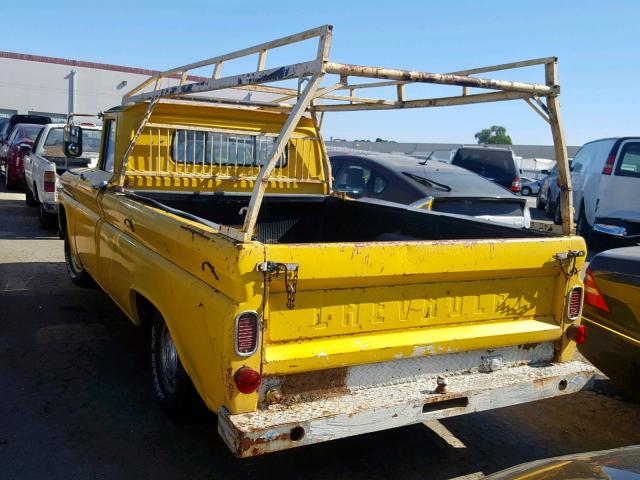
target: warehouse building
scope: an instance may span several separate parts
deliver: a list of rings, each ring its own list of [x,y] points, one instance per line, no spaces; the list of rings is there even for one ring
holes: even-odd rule
[[[6,118],[16,113],[25,114],[41,114],[49,116],[55,121],[65,121],[69,112],[96,114],[121,103],[123,94],[158,72],[153,70],[51,57],[0,51],[0,118]],[[223,96],[240,99],[245,98],[250,93],[237,91],[224,91]],[[176,78],[163,82],[162,87],[179,84],[179,80]],[[187,81],[202,81],[207,79],[197,76],[188,76]]]
[[[150,70],[112,65],[0,51],[0,119],[16,113],[27,114],[43,114],[49,116],[56,121],[65,121],[69,112],[96,113],[121,103],[121,95],[156,72]]]

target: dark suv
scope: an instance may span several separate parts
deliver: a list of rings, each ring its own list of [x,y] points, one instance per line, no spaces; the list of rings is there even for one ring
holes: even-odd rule
[[[476,173],[506,188],[515,193],[520,193],[520,173],[518,168],[512,151],[504,148],[481,146],[467,146],[458,148],[452,160],[452,164],[459,166]]]

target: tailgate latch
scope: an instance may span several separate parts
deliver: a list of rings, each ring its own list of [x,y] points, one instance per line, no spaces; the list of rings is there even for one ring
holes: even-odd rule
[[[555,254],[554,257],[559,263],[562,272],[568,279],[579,272],[576,266],[577,258],[583,257],[587,254],[582,250],[568,250],[568,251]]]
[[[287,295],[287,308],[292,310],[295,306],[295,298],[297,285],[299,265],[295,263],[283,263],[267,261],[258,263],[256,266],[256,271],[267,273],[271,275],[279,276],[280,272],[284,274],[284,282]],[[269,281],[271,280],[271,276],[269,276]]]

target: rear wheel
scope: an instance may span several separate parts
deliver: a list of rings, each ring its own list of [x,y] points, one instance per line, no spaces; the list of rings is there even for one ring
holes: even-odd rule
[[[5,188],[8,190],[12,190],[14,189],[16,185],[14,181],[10,180],[9,175],[8,168],[5,163],[5,172],[4,176],[5,180]]]
[[[72,282],[79,286],[86,287],[93,286],[94,283],[92,278],[88,272],[84,269],[76,252],[73,251],[70,244],[70,240],[67,233],[65,233],[64,240],[64,250],[66,267]]]
[[[586,243],[589,244],[591,239],[592,227],[588,223],[586,217],[584,205],[582,205],[580,211],[577,223],[576,233],[584,238]]]
[[[576,233],[584,238],[585,242],[590,250],[599,251],[606,247],[600,235],[596,232],[594,232],[593,227],[589,224],[584,211],[584,204],[581,208],[580,214],[577,222]]]
[[[550,197],[548,197],[547,200],[545,207],[545,215],[548,219],[553,217],[554,209],[554,202],[552,202]]]
[[[522,187],[521,192],[522,195],[525,196],[530,196],[531,194],[532,193],[530,188],[528,187]]]
[[[34,207],[38,205],[38,203],[34,197],[34,196],[30,188],[27,187],[25,193],[25,197],[26,205],[30,207]]]
[[[39,202],[39,224],[42,229],[52,229],[56,227],[57,221],[57,215],[47,212],[44,207],[43,203]]]
[[[161,315],[155,310],[151,328],[150,347],[152,374],[154,392],[157,399],[164,411],[173,418],[180,419],[187,417],[194,412],[197,396],[195,389],[180,360],[174,343],[168,328]]]
[[[555,203],[555,207],[553,220],[556,225],[560,225],[562,224],[562,220],[561,203],[559,198]]]

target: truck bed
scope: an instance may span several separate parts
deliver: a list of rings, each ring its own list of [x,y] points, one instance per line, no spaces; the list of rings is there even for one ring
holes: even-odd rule
[[[497,239],[509,239],[552,236],[552,234],[504,226],[464,216],[425,211],[387,202],[368,199],[346,200],[337,197],[314,195],[280,195],[266,197],[258,219],[255,239],[266,244],[360,242],[430,240]],[[249,201],[249,195],[215,195],[181,194],[149,191],[139,193],[139,200],[151,199],[166,206],[213,223],[236,227],[240,227]]]

